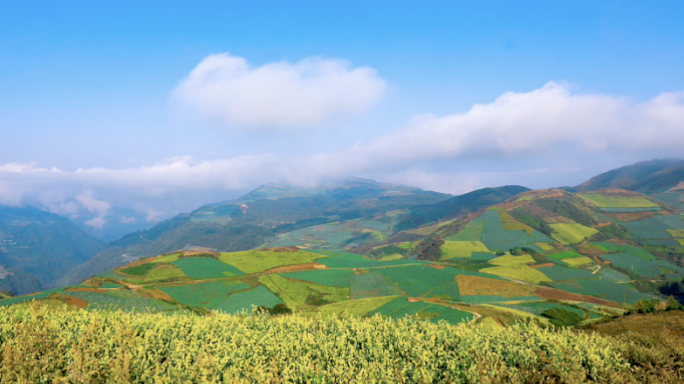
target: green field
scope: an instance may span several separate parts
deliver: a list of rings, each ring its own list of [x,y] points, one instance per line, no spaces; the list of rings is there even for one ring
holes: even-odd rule
[[[350,288],[350,279],[353,274],[353,271],[349,269],[329,269],[327,270],[315,270],[286,273],[282,273],[279,275],[291,279],[300,280],[328,286]]]
[[[441,286],[440,286],[432,290],[424,296],[428,298],[438,298],[446,300],[453,300],[453,301],[461,299],[459,287],[457,283],[453,283]]]
[[[546,257],[560,261],[561,260],[565,259],[582,257],[584,256],[574,251],[564,251],[546,255]]]
[[[186,276],[180,268],[171,264],[162,264],[158,264],[159,265],[164,265],[164,268],[155,268],[149,271],[145,277],[146,282],[154,280],[163,280],[173,278],[182,278]]]
[[[403,294],[402,290],[393,282],[386,277],[377,273],[370,272],[366,273],[362,273],[351,275],[351,300],[374,297],[402,295]]]
[[[470,321],[475,317],[470,313],[462,311],[445,306],[424,302],[409,302],[405,297],[399,297],[374,311],[368,315],[380,314],[388,317],[400,319],[409,316],[416,316],[417,318],[430,320],[435,323],[441,320],[445,320],[453,324]]]
[[[104,293],[76,291],[66,291],[62,294],[81,299],[88,302],[87,310],[121,310],[139,313],[165,311],[176,309],[178,308],[174,305],[141,296],[134,292],[123,290],[114,290]]]
[[[539,268],[538,270],[543,273],[547,276],[554,281],[558,281],[580,279],[594,279],[598,277],[592,274],[591,272],[585,269],[577,268],[569,268],[559,265],[555,265],[550,267]]]
[[[673,236],[668,230],[673,230],[684,229],[684,220],[681,220],[678,215],[662,215],[643,220],[621,223],[625,227],[635,236],[646,239],[654,239],[673,240]]]
[[[189,277],[193,279],[203,279],[222,278],[240,275],[244,275],[244,273],[235,267],[210,257],[185,257],[171,263],[177,266]]]
[[[504,266],[481,269],[480,272],[503,277],[525,281],[534,284],[538,284],[543,281],[549,282],[553,281],[543,273],[538,270],[525,265],[516,265],[512,266]]]
[[[604,196],[597,194],[578,194],[576,195],[600,208],[634,208],[655,207],[659,205],[645,198],[641,197]]]
[[[291,280],[275,274],[270,274],[265,276],[260,277],[259,281],[284,301],[290,309],[296,309],[301,306],[314,305],[321,305],[333,302],[345,301],[350,299],[350,288],[333,287],[307,282]]]
[[[603,267],[598,273],[598,275],[606,279],[621,283],[629,282],[631,280],[630,277],[622,273],[606,267]]]
[[[570,292],[586,295],[591,295],[599,297],[606,300],[613,301],[617,303],[622,303],[633,304],[640,300],[649,297],[642,293],[612,281],[601,279],[585,280],[562,281],[550,283],[556,288]]]
[[[552,238],[565,245],[577,244],[581,242],[585,239],[599,232],[598,230],[575,223],[558,223],[556,224],[548,224],[553,230]]]
[[[259,250],[250,251],[227,253],[221,253],[220,261],[233,266],[245,273],[250,274],[264,271],[276,267],[292,265],[309,263],[325,257],[326,256],[320,254],[306,251],[286,252],[279,252]]]
[[[664,260],[659,259],[647,261],[630,253],[622,253],[618,254],[604,255],[602,258],[609,261],[616,266],[625,269],[632,271],[634,273],[647,278],[656,278],[664,274],[669,278],[678,280],[684,278],[684,269],[674,265]]]
[[[473,253],[480,253],[489,251],[483,243],[479,241],[450,241],[448,240],[440,247],[440,251],[443,259],[460,258],[471,257]]]
[[[498,211],[496,210],[488,210],[473,221],[481,221],[485,223],[481,235],[481,240],[489,250],[495,250],[506,251],[516,247],[528,247],[542,253],[545,251],[535,244],[541,242],[552,242],[554,241],[540,232],[534,231],[529,234],[522,230],[505,230]]]
[[[242,290],[249,289],[249,285],[242,283],[236,283],[229,286],[217,281],[211,281],[198,284],[188,284],[180,286],[169,286],[159,287],[159,289],[170,296],[179,303],[187,305],[199,307],[212,308],[227,299],[228,295],[234,292]]]
[[[388,268],[374,269],[373,271],[383,275],[393,282],[398,283],[399,288],[411,297],[421,297],[436,287],[449,284],[455,282],[455,277],[461,274],[483,276],[482,274],[457,269],[448,267],[442,270],[426,266],[418,265],[420,266],[411,266]]]
[[[471,220],[473,221],[468,222],[464,228],[455,235],[445,239],[449,241],[481,241],[481,234],[484,228],[485,223],[482,221]]]
[[[228,296],[228,299],[216,305],[213,309],[224,313],[232,314],[239,313],[244,310],[251,314],[253,306],[262,306],[270,308],[274,307],[277,304],[284,304],[284,302],[277,296],[271,292],[264,286],[260,285],[248,291],[238,292]]]
[[[351,317],[355,316],[360,317],[365,316],[386,304],[394,300],[397,296],[384,296],[380,297],[377,297],[343,301],[324,305],[320,307],[316,308],[315,314],[319,313],[324,316],[332,316],[342,318]]]
[[[620,245],[609,243],[599,243],[599,245],[611,253],[628,253],[645,261],[651,261],[658,259],[650,253],[645,249],[625,244],[626,245]]]

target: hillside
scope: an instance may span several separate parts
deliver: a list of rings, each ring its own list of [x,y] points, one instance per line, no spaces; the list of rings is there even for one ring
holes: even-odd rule
[[[403,215],[395,228],[398,231],[415,228],[426,224],[444,220],[448,220],[474,213],[480,210],[493,205],[499,204],[522,192],[529,191],[529,188],[515,185],[493,188],[483,188],[436,203],[413,208]]]
[[[640,184],[642,189],[649,183],[644,181],[651,176],[681,161],[673,159],[654,159],[656,160],[644,161],[622,167],[600,174],[572,189],[578,192],[598,190],[608,188],[615,189],[638,190],[634,187]]]
[[[9,305],[33,299],[55,300],[86,309],[109,308],[161,312],[188,310],[199,313],[217,311],[231,314],[261,306],[272,312],[295,311],[304,316],[350,314],[360,316],[380,315],[396,318],[412,315],[435,322],[446,320],[450,322],[472,321],[504,326],[525,318],[535,318],[540,324],[587,325],[605,318],[619,315],[645,300],[665,300],[660,287],[684,279],[684,220],[678,210],[651,197],[628,191],[616,190],[575,194],[560,190],[538,190],[525,192],[501,204],[434,227],[434,233],[420,241],[400,241],[369,249],[365,256],[341,252],[284,247],[238,252],[214,252],[201,249],[178,251],[138,260],[72,286],[31,296],[17,297],[0,301],[0,305]]]
[[[684,181],[684,161],[681,161],[652,174],[631,188],[632,189],[644,193],[651,193],[664,192],[676,187]]]
[[[353,178],[340,183],[311,188],[298,188],[285,185],[266,184],[234,201],[204,206],[189,214],[182,214],[165,221],[146,231],[135,232],[109,244],[107,248],[91,260],[70,271],[52,286],[62,286],[76,284],[84,278],[110,270],[117,266],[126,264],[141,257],[148,257],[185,248],[202,247],[224,252],[252,249],[274,239],[277,235],[316,225],[347,220],[371,220],[380,213],[442,201],[452,196],[413,188],[380,183],[368,179]]]
[[[10,290],[20,294],[34,292],[48,286],[71,269],[95,256],[104,247],[101,243],[84,232],[64,217],[31,207],[0,207],[0,290]]]

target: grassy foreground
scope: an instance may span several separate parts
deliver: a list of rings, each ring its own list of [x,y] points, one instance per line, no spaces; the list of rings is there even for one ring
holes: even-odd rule
[[[505,328],[464,325],[457,326],[406,319],[395,320],[378,317],[368,318],[307,318],[294,315],[274,317],[266,315],[218,315],[207,317],[188,314],[134,314],[119,312],[64,311],[36,305],[0,308],[0,376],[3,382],[159,383],[286,382],[306,383],[341,382],[481,383],[528,382],[632,382],[634,372],[624,354],[630,342],[568,330],[547,330],[532,324],[518,324]]]

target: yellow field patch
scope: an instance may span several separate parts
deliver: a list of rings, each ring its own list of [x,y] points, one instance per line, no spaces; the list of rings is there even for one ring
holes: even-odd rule
[[[643,197],[619,196],[605,196],[598,194],[578,194],[578,196],[598,207],[603,208],[639,208],[658,207],[659,205]]]
[[[680,239],[684,239],[684,229],[668,229],[667,232],[668,232],[675,238]]]
[[[473,252],[489,252],[489,250],[482,242],[476,241],[445,241],[444,245],[440,246],[441,258],[443,259],[460,258],[471,257]]]
[[[515,256],[511,255],[506,255],[494,259],[489,261],[489,263],[494,265],[501,266],[510,266],[532,263],[536,262],[532,256],[528,255]]]
[[[529,234],[535,231],[533,228],[514,219],[512,215],[511,215],[504,209],[499,208],[495,210],[497,210],[499,214],[502,223],[505,230],[522,230]]]
[[[259,250],[250,251],[226,253],[220,253],[219,260],[227,264],[231,265],[248,274],[259,272],[282,266],[310,263],[326,256],[301,250],[293,251]]]
[[[581,242],[585,239],[599,232],[598,230],[576,223],[572,224],[562,223],[548,225],[553,229],[552,237],[559,242],[565,245],[577,244]]]
[[[508,278],[510,278],[528,282],[534,284],[538,284],[543,281],[549,282],[553,281],[541,272],[526,265],[516,265],[512,266],[503,266],[481,269],[480,272]]]
[[[550,243],[542,242],[538,242],[534,244],[538,246],[538,247],[545,251],[552,251],[555,249]]]
[[[390,255],[387,255],[381,258],[380,261],[389,261],[403,259],[403,256],[400,254],[394,254]]]
[[[587,264],[592,263],[595,261],[591,259],[583,256],[584,257],[579,257],[563,259],[561,261],[569,265],[573,265],[574,266]]]
[[[459,289],[460,294],[467,296],[490,295],[499,295],[503,297],[518,297],[533,296],[535,291],[535,287],[521,284],[509,281],[483,277],[466,275],[458,275],[456,279]]]

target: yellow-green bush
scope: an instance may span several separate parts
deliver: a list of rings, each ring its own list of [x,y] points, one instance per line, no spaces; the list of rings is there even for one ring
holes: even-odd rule
[[[393,320],[379,317],[367,318],[305,318],[294,315],[278,317],[263,315],[218,315],[205,317],[188,314],[133,314],[120,312],[54,311],[30,305],[23,307],[0,308],[0,374],[2,382],[157,383],[286,382],[306,383],[355,382],[457,383],[492,382],[609,382],[629,369],[614,342],[607,338],[565,330],[547,330],[532,324],[519,324],[504,328],[440,324],[407,319]]]

